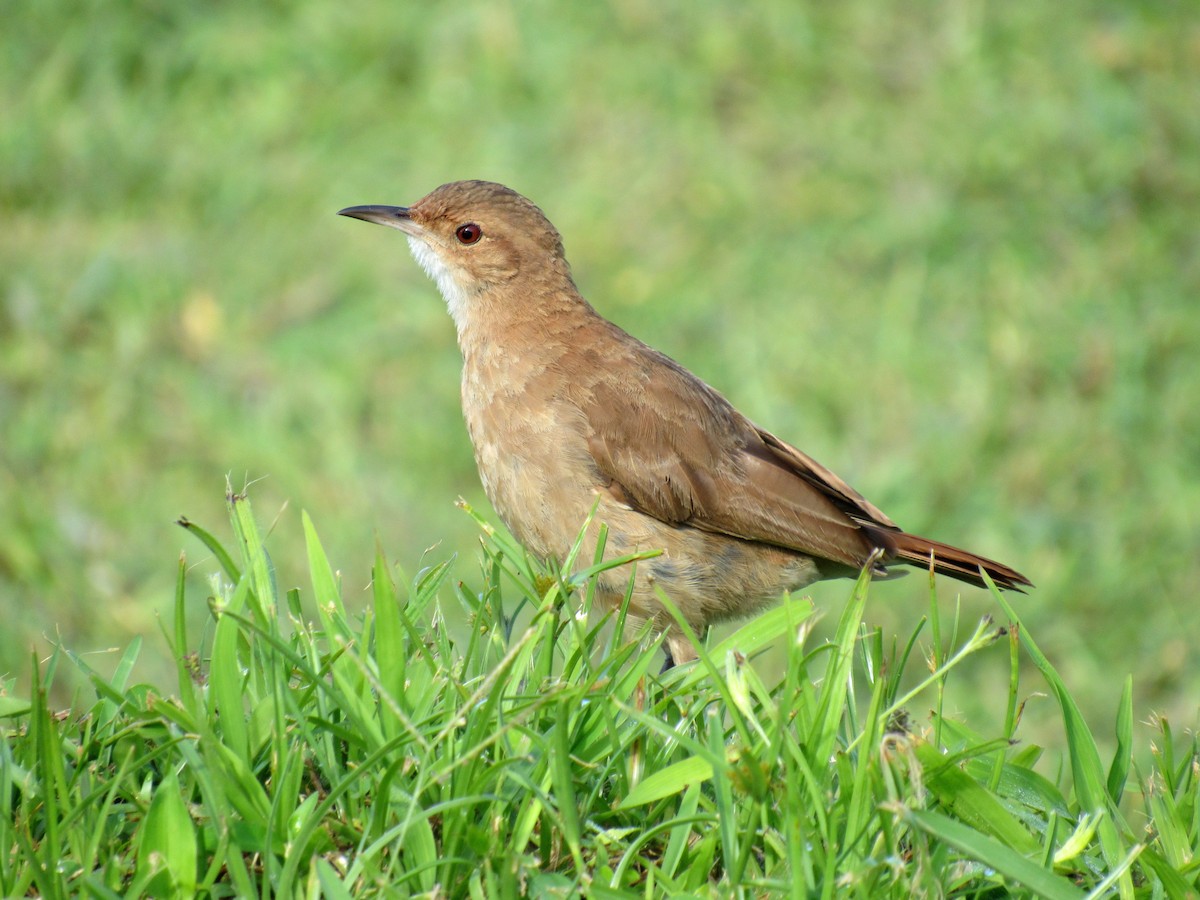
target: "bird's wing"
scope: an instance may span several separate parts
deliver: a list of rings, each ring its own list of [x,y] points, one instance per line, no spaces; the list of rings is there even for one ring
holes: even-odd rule
[[[887,558],[926,568],[978,586],[987,586],[978,571],[982,568],[999,588],[1019,590],[1032,582],[1006,565],[950,545],[905,532],[834,473],[799,450],[752,424],[716,392],[670,359],[627,336],[619,343],[622,365],[594,368],[592,377],[579,380],[573,392],[587,431],[587,448],[612,497],[659,520],[782,547],[853,568],[864,566],[874,548],[884,549]]]
[[[770,433],[755,426],[758,437],[769,455],[769,460],[808,482],[832,500],[842,511],[861,524],[892,529],[899,529],[885,514],[833,472],[797,448],[781,440]]]
[[[754,426],[722,397],[666,356],[639,343],[634,347],[619,379],[598,375],[576,389],[576,401],[586,422],[588,449],[611,494],[620,501],[662,521],[780,546],[852,567],[862,566],[875,545],[891,549],[885,536],[875,535],[896,528],[885,516],[838,477],[796,449]]]

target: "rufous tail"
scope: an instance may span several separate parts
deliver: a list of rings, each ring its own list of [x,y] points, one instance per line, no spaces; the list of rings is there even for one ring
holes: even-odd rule
[[[886,535],[890,540],[893,559],[927,570],[932,567],[937,573],[981,587],[987,586],[980,574],[981,567],[999,589],[1022,591],[1022,587],[1033,587],[1032,582],[1016,570],[1006,565],[947,544],[901,531],[891,531]]]
[[[883,563],[906,563],[928,571],[931,564],[935,572],[981,588],[987,587],[978,569],[982,568],[1000,590],[1019,590],[1033,587],[1033,582],[1016,570],[996,561],[916,534],[909,534],[897,528],[883,528],[876,522],[859,521],[859,525],[870,537],[871,542],[884,550]]]

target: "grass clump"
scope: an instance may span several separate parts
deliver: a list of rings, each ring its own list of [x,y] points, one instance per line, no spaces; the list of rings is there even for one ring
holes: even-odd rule
[[[856,583],[830,642],[809,646],[812,605],[790,598],[700,654],[700,662],[656,676],[653,636],[624,641],[621,614],[588,615],[594,574],[638,559],[541,568],[483,521],[483,567],[480,584],[450,583],[446,562],[395,582],[382,552],[376,555],[369,609],[352,617],[310,519],[303,517],[312,597],[281,588],[245,495],[229,494],[236,553],[187,521],[221,566],[210,582],[211,619],[200,635],[186,630],[186,561],[180,560],[173,627],[164,629],[178,676],[170,690],[127,682],[141,642],[133,642],[110,678],[64,648],[35,670],[32,698],[0,701],[0,892],[7,896],[640,896],[1045,896],[1195,896],[1198,872],[1197,743],[1178,743],[1161,720],[1152,771],[1142,776],[1133,767],[1132,685],[1126,682],[1118,718],[1118,752],[1106,766],[1066,686],[1000,595],[995,596],[1009,625],[942,623],[931,588],[930,614],[901,645],[864,626],[867,578]],[[1002,733],[983,735],[942,713],[953,694],[948,676],[967,657],[1007,644],[1008,689]],[[1069,766],[1053,779],[1037,770],[1043,751],[1019,741],[1020,652],[1037,664],[1061,709]],[[47,691],[64,661],[85,672],[97,699],[60,715],[47,706]],[[772,677],[756,663],[756,651],[779,638],[787,642],[786,666]],[[1142,829],[1122,802],[1132,784],[1151,823]]]

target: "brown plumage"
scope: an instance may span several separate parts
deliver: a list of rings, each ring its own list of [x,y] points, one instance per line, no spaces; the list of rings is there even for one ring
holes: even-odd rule
[[[663,556],[639,564],[630,613],[668,630],[672,622],[656,598],[655,586],[662,587],[699,633],[714,621],[748,614],[787,590],[859,571],[877,549],[883,551],[879,568],[897,562],[926,568],[980,586],[982,568],[1000,588],[1017,589],[1031,582],[1008,566],[936,541],[906,533],[829,469],[748,420],[720,394],[669,358],[604,319],[581,297],[571,277],[558,232],[534,204],[501,184],[469,180],[444,185],[410,207],[362,206],[341,210],[341,214],[403,230],[416,259],[438,284],[455,322],[463,358],[462,405],[484,489],[506,526],[534,555],[563,558],[596,501],[598,522],[609,526],[608,555],[662,548]],[[616,604],[625,596],[627,575],[609,571],[599,584],[603,599]],[[677,632],[668,635],[669,656],[677,661],[694,658],[694,649]]]

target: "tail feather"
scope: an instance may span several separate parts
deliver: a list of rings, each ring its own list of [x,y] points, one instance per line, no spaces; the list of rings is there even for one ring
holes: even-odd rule
[[[884,547],[893,560],[926,569],[932,568],[937,573],[981,587],[987,586],[979,572],[983,569],[999,589],[1022,591],[1022,587],[1033,587],[1032,582],[1013,568],[998,562],[941,542],[897,530],[866,528],[873,538],[878,537],[879,546]]]

